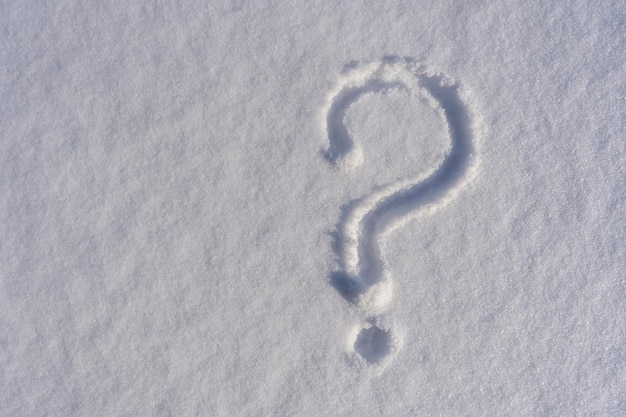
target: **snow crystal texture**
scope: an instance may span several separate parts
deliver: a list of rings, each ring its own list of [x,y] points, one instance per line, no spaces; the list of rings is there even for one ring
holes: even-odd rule
[[[161,2],[6,0],[0,8],[0,416],[555,416],[626,416],[626,170],[626,6],[623,1],[406,1],[366,2],[256,0]]]

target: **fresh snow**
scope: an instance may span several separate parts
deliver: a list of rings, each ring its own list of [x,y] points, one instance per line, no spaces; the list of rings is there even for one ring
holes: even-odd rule
[[[0,416],[626,416],[626,3],[615,0],[559,2],[527,1],[247,1],[127,2],[6,0],[0,8]]]

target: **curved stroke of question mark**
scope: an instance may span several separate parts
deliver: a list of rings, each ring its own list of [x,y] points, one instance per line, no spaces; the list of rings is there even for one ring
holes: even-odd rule
[[[380,62],[376,62],[352,69],[330,96],[326,109],[326,122],[329,145],[324,157],[341,171],[352,171],[362,164],[363,160],[360,144],[354,142],[344,123],[345,114],[348,108],[365,94],[382,92],[394,89],[404,90],[411,94],[429,97],[436,111],[440,112],[446,122],[450,139],[450,147],[445,157],[438,167],[425,177],[408,178],[382,187],[342,208],[342,213],[336,244],[341,271],[334,272],[331,282],[343,297],[367,312],[376,313],[385,309],[392,297],[392,282],[380,248],[380,241],[388,234],[409,220],[427,211],[437,209],[452,199],[475,174],[478,162],[475,146],[476,121],[465,104],[466,95],[459,85],[440,74],[433,73],[412,58],[386,57]]]

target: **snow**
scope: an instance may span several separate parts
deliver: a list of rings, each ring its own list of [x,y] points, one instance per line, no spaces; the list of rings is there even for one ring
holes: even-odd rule
[[[157,3],[76,1],[42,2],[5,0],[0,6],[0,353],[0,416],[243,416],[626,415],[626,141],[626,7],[621,1],[578,1],[560,4],[536,1],[309,2],[257,1]]]

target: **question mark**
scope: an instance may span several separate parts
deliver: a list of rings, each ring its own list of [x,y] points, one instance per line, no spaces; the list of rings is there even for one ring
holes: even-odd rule
[[[331,274],[331,284],[345,299],[365,312],[368,317],[364,326],[357,326],[348,334],[348,347],[352,358],[364,365],[386,366],[402,345],[401,336],[386,324],[382,314],[392,300],[393,286],[390,272],[380,248],[381,242],[392,232],[414,218],[439,209],[452,200],[476,174],[478,164],[475,135],[478,130],[477,117],[469,111],[467,92],[446,76],[433,72],[420,62],[410,58],[387,56],[380,61],[363,64],[351,63],[347,72],[329,96],[324,112],[328,138],[328,148],[324,153],[326,160],[339,171],[348,172],[356,170],[364,161],[362,149],[352,138],[344,122],[346,111],[365,94],[401,90],[427,103],[445,122],[450,143],[449,149],[440,165],[425,176],[407,178],[381,187],[343,207],[335,238],[335,245],[339,269]]]

